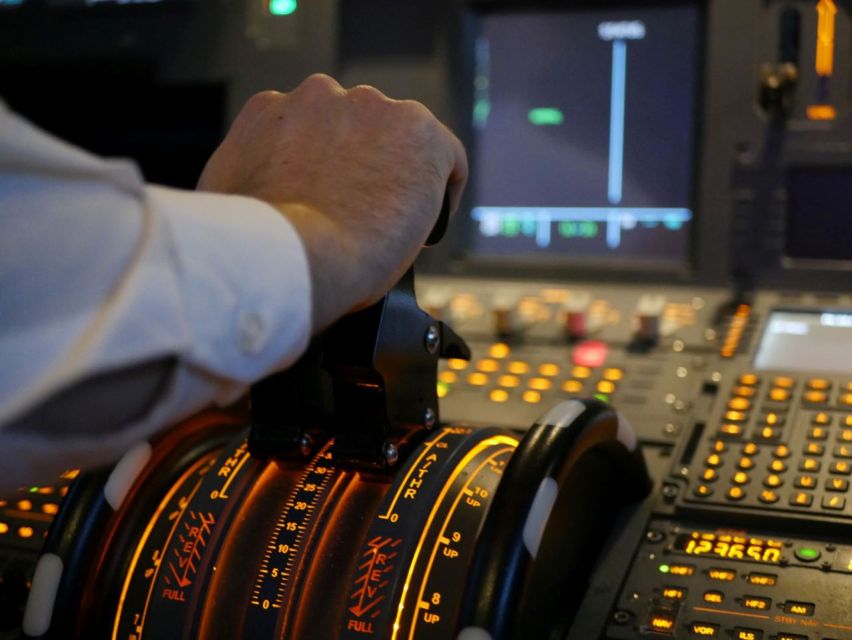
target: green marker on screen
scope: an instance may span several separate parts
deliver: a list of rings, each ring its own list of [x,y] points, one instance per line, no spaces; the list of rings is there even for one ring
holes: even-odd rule
[[[563,124],[564,118],[562,111],[556,108],[545,107],[531,109],[528,113],[528,119],[533,125],[540,126],[553,126]]]

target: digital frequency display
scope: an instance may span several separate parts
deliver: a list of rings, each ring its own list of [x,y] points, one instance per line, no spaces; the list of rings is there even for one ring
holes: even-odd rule
[[[775,311],[770,314],[767,326],[759,345],[754,364],[757,369],[776,369],[794,371],[822,371],[848,374],[852,360],[852,313],[828,312]]]
[[[678,535],[675,539],[671,550],[694,556],[709,556],[729,560],[749,560],[763,563],[776,564],[780,561],[783,544],[781,541],[746,536],[735,534],[714,533],[694,531]]]
[[[683,4],[667,7],[624,10],[495,13],[482,16],[475,52],[472,164],[473,223],[475,230],[472,247],[476,254],[496,257],[510,255],[684,262],[687,257],[692,210],[695,124],[699,63],[701,12],[694,4]]]

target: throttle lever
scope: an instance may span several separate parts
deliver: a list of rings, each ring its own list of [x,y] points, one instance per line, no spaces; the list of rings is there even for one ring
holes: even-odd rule
[[[448,326],[432,317],[417,305],[414,287],[414,270],[412,266],[394,287],[375,305],[342,318],[313,343],[307,353],[289,370],[255,384],[251,389],[252,423],[249,444],[252,453],[260,457],[277,459],[309,455],[319,442],[332,435],[336,438],[332,455],[349,463],[373,468],[393,466],[408,447],[417,445],[417,434],[430,430],[440,423],[437,393],[437,365],[439,358],[471,359],[470,351],[463,339]],[[427,240],[427,247],[443,238],[449,222],[449,193],[445,191],[441,212]]]

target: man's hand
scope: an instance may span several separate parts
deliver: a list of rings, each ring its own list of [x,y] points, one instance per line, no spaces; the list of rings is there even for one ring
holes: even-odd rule
[[[347,312],[367,306],[382,297],[412,263],[437,219],[445,189],[449,188],[451,213],[456,211],[467,176],[467,160],[460,141],[419,102],[391,100],[372,87],[360,86],[346,90],[328,76],[312,75],[291,93],[264,92],[255,96],[245,105],[226,137],[204,169],[198,187],[203,190],[253,196],[273,204],[293,223],[307,250],[312,275],[314,332],[319,332]]]

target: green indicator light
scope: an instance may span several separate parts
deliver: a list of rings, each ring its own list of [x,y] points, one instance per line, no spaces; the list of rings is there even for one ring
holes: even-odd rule
[[[666,574],[670,572],[670,566],[667,564],[663,564],[659,566],[659,570],[661,573]]]
[[[485,99],[481,99],[476,101],[473,112],[473,117],[474,125],[481,128],[486,126],[491,108],[491,104],[489,100]]]
[[[593,397],[603,402],[609,402],[610,398],[607,394],[600,393],[596,393]],[[666,566],[668,565],[664,565],[662,566]]]
[[[298,8],[298,0],[269,0],[269,11],[271,15],[278,16],[285,16],[293,14]]]
[[[35,486],[34,487],[30,487],[29,490],[30,493],[36,493],[39,491],[39,487]]]
[[[797,555],[804,560],[813,560],[818,558],[820,554],[816,549],[803,547],[798,549]]]
[[[536,108],[528,111],[528,119],[533,125],[540,126],[551,126],[563,124],[564,118],[562,111],[555,108]]]
[[[508,237],[514,237],[518,236],[521,232],[521,221],[517,219],[511,218],[506,218],[503,222],[502,226],[503,228],[503,234]]]

